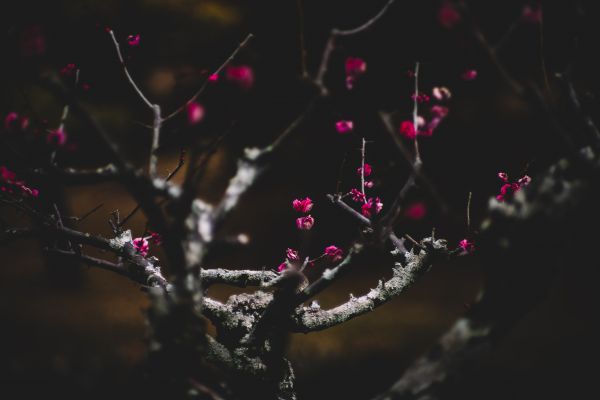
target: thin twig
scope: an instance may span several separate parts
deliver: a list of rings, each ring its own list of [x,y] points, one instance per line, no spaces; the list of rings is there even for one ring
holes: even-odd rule
[[[162,119],[163,122],[167,121],[171,119],[180,113],[185,110],[188,105],[196,100],[205,90],[209,83],[209,78],[207,78],[196,93],[183,105]],[[212,75],[218,75],[237,55],[243,48],[247,46],[250,41],[254,36],[251,32],[246,37],[238,46],[230,56],[214,71]]]

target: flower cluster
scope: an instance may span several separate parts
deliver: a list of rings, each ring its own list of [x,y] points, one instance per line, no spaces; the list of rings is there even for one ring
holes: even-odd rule
[[[312,209],[313,205],[312,200],[308,197],[304,198],[306,199],[301,200],[296,198],[292,203],[294,210],[301,213],[306,214]],[[313,227],[315,220],[310,214],[305,216],[297,218],[296,223],[297,228],[301,230],[309,230]]]
[[[9,112],[6,116],[4,120],[4,129],[8,132],[16,131],[18,130],[22,131],[26,130],[29,125],[29,118],[25,116],[19,116],[19,114],[15,112]]]
[[[24,181],[18,180],[15,172],[10,170],[4,166],[0,166],[0,193],[15,194],[21,194],[27,197],[38,197],[39,193],[38,189],[33,189],[27,186]]]
[[[434,104],[429,108],[428,119],[419,114],[416,119],[416,128],[414,121],[406,120],[401,122],[399,131],[401,135],[409,139],[414,139],[418,136],[431,136],[433,132],[446,117],[449,111],[447,107],[441,104]],[[445,87],[434,87],[432,90],[432,96],[438,103],[442,103],[450,99],[452,95],[449,89]],[[428,103],[432,98],[425,94],[413,94],[412,99],[420,103]]]
[[[368,218],[381,212],[383,205],[379,197],[371,198],[373,197],[367,198],[367,197],[365,192],[356,188],[352,188],[345,196],[349,195],[354,202],[361,203],[361,214]],[[369,163],[364,163],[364,166],[357,168],[357,174],[364,183],[364,188],[372,188],[375,184],[370,180],[365,179],[373,174],[373,168]]]
[[[343,259],[344,253],[341,249],[334,245],[329,245],[324,250],[322,255],[314,259],[306,259],[305,264],[308,267],[313,267],[318,259],[325,259],[331,263],[337,263]],[[277,269],[278,272],[282,272],[288,268],[301,269],[303,265],[298,251],[287,247],[286,252],[286,260],[280,264]]]
[[[346,88],[349,90],[353,89],[356,80],[366,72],[367,66],[366,62],[362,59],[357,57],[348,57],[345,62],[345,68],[346,78],[345,82],[346,84]]]
[[[508,196],[515,193],[523,187],[528,185],[531,181],[531,177],[525,175],[519,179],[515,182],[509,182],[509,176],[504,172],[499,172],[497,176],[504,182],[500,189],[500,193],[496,197],[497,200],[501,202],[505,200]]]

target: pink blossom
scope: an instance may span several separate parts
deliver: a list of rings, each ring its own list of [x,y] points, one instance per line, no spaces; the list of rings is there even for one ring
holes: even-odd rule
[[[497,174],[500,179],[505,182],[508,182],[508,176],[506,172],[500,172]]]
[[[216,73],[214,73],[210,75],[209,74],[208,81],[212,83],[216,83],[218,81],[219,77],[220,76]]]
[[[277,271],[281,273],[282,272],[286,269],[287,269],[288,266],[286,262],[283,262],[278,266]]]
[[[76,72],[77,68],[75,64],[74,63],[70,63],[60,69],[60,74],[64,76],[71,76]]]
[[[298,251],[288,248],[287,248],[286,252],[286,256],[287,260],[291,262],[300,260],[299,259],[299,255]]]
[[[309,230],[313,227],[314,223],[314,218],[310,215],[306,215],[308,216],[297,218],[296,220],[296,224],[298,229],[303,230]]]
[[[359,190],[355,188],[353,189],[351,189],[350,193],[353,201],[363,203],[365,202],[365,194],[364,194]]]
[[[253,86],[254,82],[254,71],[250,66],[244,65],[239,66],[228,66],[226,69],[226,79],[239,85],[242,89],[247,90]]]
[[[541,5],[537,4],[539,5],[533,6],[529,5],[525,5],[522,10],[522,17],[523,21],[530,23],[542,23],[543,14]]]
[[[416,131],[413,122],[411,121],[406,120],[406,121],[401,122],[400,129],[400,133],[405,137],[409,139],[414,139],[416,136]]]
[[[468,253],[472,253],[475,249],[475,246],[473,242],[465,238],[466,239],[462,239],[459,243],[459,247]]]
[[[24,181],[17,180],[16,173],[10,170],[4,166],[0,166],[0,191],[9,193],[13,194],[17,191],[20,191],[23,195],[28,196],[36,197],[39,195],[39,191],[36,189],[29,188]]]
[[[144,257],[148,256],[149,249],[149,245],[148,240],[142,237],[138,237],[138,238],[133,239],[133,245],[136,250]]]
[[[364,216],[368,218],[375,214],[379,214],[381,212],[383,205],[381,202],[379,197],[374,198],[376,199],[370,198],[368,199],[367,203],[363,204],[361,208],[361,211]]]
[[[329,245],[331,246],[326,247],[324,251],[325,256],[327,257],[329,261],[334,263],[339,261],[342,260],[343,256],[343,251],[339,248],[334,245]]]
[[[461,18],[460,14],[449,1],[445,1],[439,9],[437,16],[438,21],[443,28],[449,29],[453,28],[456,24],[460,22]]]
[[[296,199],[292,202],[293,207],[297,212],[306,213],[307,213],[312,210],[314,204],[313,204],[312,200],[308,197],[307,196],[304,200]]]
[[[374,182],[372,181],[365,181],[365,187],[368,188],[372,188],[374,184]]]
[[[67,135],[63,129],[54,129],[56,130],[52,130],[47,134],[46,139],[47,144],[54,147],[61,147],[65,145],[67,139]]]
[[[471,69],[463,72],[463,73],[461,76],[462,79],[466,81],[471,81],[476,79],[478,74],[477,70]]]
[[[367,177],[371,175],[372,171],[372,166],[369,164],[365,163],[364,166],[364,176]],[[363,171],[363,167],[359,167],[357,170],[357,174],[360,176],[362,176]]]
[[[16,122],[19,118],[19,115],[15,112],[9,112],[6,116],[4,120],[4,127],[7,131],[8,130],[12,129]]]
[[[140,35],[138,34],[134,34],[136,35],[129,35],[127,38],[127,42],[129,45],[130,46],[135,47],[133,46],[138,46],[140,43]]]
[[[523,177],[518,180],[518,185],[520,185],[520,187],[525,186],[527,186],[531,181],[531,177],[527,176],[529,175],[524,175]]]
[[[431,107],[430,112],[430,113],[433,117],[444,118],[448,115],[449,111],[447,107],[439,105],[435,105]]]
[[[186,106],[187,113],[188,125],[195,125],[204,119],[205,112],[205,108],[199,103],[194,101],[190,103]]]
[[[434,87],[432,90],[432,94],[435,99],[439,101],[449,100],[452,96],[450,90],[446,87]]]
[[[337,122],[336,122],[335,126],[338,133],[343,134],[349,133],[353,130],[354,124],[353,126],[353,121],[347,120],[341,120]]]
[[[425,204],[421,202],[417,202],[412,204],[406,209],[405,214],[406,217],[412,220],[419,220],[424,218],[427,212],[427,210]]]
[[[363,59],[356,57],[348,57],[345,62],[346,82],[346,86],[349,91],[354,87],[354,84],[358,78],[366,72],[366,63]]]

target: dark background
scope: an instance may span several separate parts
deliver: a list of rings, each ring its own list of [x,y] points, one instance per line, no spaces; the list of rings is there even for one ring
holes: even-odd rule
[[[466,236],[465,211],[468,191],[473,191],[472,217],[477,226],[488,202],[500,186],[496,173],[502,170],[515,178],[540,171],[563,150],[556,128],[580,130],[553,74],[570,68],[587,110],[598,111],[598,63],[593,56],[599,36],[595,23],[598,15],[591,2],[555,2],[544,4],[544,25],[518,23],[523,1],[469,2],[476,23],[494,44],[514,25],[514,29],[498,55],[509,71],[521,81],[538,83],[554,108],[550,115],[531,105],[509,89],[473,38],[469,23],[447,31],[436,20],[438,1],[398,1],[372,30],[339,42],[326,80],[333,93],[327,106],[316,111],[285,144],[273,167],[245,197],[230,220],[229,231],[247,233],[251,239],[249,247],[219,250],[209,263],[226,268],[274,268],[282,261],[287,246],[317,256],[327,244],[348,245],[357,234],[356,224],[326,201],[325,194],[335,191],[339,178],[345,191],[355,186],[361,136],[368,140],[367,161],[373,165],[377,193],[388,206],[409,172],[377,117],[377,110],[393,112],[396,122],[410,117],[412,82],[407,73],[420,60],[422,90],[445,84],[454,92],[449,116],[431,138],[421,140],[426,170],[452,209],[451,216],[442,216],[423,190],[410,199],[427,203],[428,216],[417,223],[403,219],[398,230],[418,238],[435,229],[454,244]],[[205,143],[234,126],[210,162],[199,194],[210,201],[218,201],[244,146],[269,144],[304,108],[316,90],[301,78],[300,26],[304,28],[308,72],[315,72],[331,27],[354,27],[376,13],[386,1],[302,1],[303,20],[296,1],[22,1],[10,4],[1,15],[0,111],[30,115],[39,128],[58,126],[62,104],[39,85],[40,77],[57,74],[69,62],[81,67],[81,81],[91,88],[78,94],[139,166],[148,155],[150,114],[125,80],[104,26],[111,26],[122,43],[130,70],[150,98],[168,112],[180,106],[250,31],[256,37],[233,63],[252,65],[257,78],[252,90],[245,92],[223,81],[202,96],[208,117],[198,127],[187,128],[182,117],[169,122],[163,129],[160,170],[165,173],[176,165],[179,146]],[[38,241],[23,241],[0,249],[0,386],[20,391],[10,399],[41,393],[71,395],[134,394],[145,352],[143,311],[149,303],[137,285],[106,272],[45,261]],[[476,297],[481,283],[476,257],[438,265],[408,293],[368,315],[327,331],[291,337],[290,356],[297,369],[299,395],[305,399],[364,399],[388,387],[412,361],[436,340]],[[553,287],[547,300],[534,309],[488,358],[475,387],[498,386],[490,398],[544,398],[567,395],[587,381],[595,369],[583,366],[593,345],[592,279],[598,278],[596,270],[584,269],[572,275],[567,268]],[[81,215],[100,203],[105,205],[77,228],[109,236],[108,214],[116,208],[126,214],[135,204],[120,184],[59,188],[54,182],[33,180],[31,185],[56,196],[68,215]],[[323,306],[337,305],[351,294],[362,294],[389,273],[390,257],[375,250],[355,266],[355,271],[318,298]],[[27,177],[26,165],[47,159],[49,152],[40,134],[31,133],[1,138],[0,163]],[[87,167],[106,163],[106,152],[75,118],[68,120],[69,146],[57,154],[59,164]],[[295,230],[291,199],[307,195],[315,200],[316,227],[306,236]],[[369,70],[351,93],[343,89],[343,61],[350,55],[365,58]],[[46,44],[39,54],[27,54],[22,40],[33,29],[38,29]],[[336,119],[351,118],[357,126],[354,134],[342,137],[333,128]],[[4,222],[23,225],[26,220],[8,210],[0,210]],[[128,226],[139,236],[146,221],[140,213]],[[460,73],[474,67],[480,74],[474,82],[461,81]],[[139,32],[140,47],[126,47],[124,38]],[[231,293],[228,288],[215,287],[214,295],[223,300]]]

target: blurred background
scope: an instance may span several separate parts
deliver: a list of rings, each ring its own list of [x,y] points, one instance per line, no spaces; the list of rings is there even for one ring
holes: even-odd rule
[[[229,268],[277,268],[289,246],[316,257],[330,243],[345,249],[358,234],[358,225],[326,200],[325,194],[357,187],[361,137],[368,141],[366,159],[373,166],[374,188],[370,190],[388,206],[410,172],[376,115],[379,110],[392,113],[395,122],[411,118],[413,81],[409,76],[416,60],[421,63],[420,87],[429,94],[433,86],[446,85],[452,92],[449,115],[432,137],[421,140],[425,168],[452,211],[444,216],[424,191],[417,191],[406,203],[423,202],[428,212],[419,221],[403,218],[397,231],[421,238],[434,228],[454,246],[467,235],[465,211],[468,193],[473,192],[471,213],[474,227],[480,222],[489,198],[496,195],[501,184],[495,174],[503,170],[515,179],[527,172],[533,176],[563,151],[556,129],[571,123],[573,114],[561,97],[554,74],[570,71],[587,110],[596,115],[598,108],[598,61],[592,58],[599,35],[594,1],[543,2],[543,23],[522,20],[523,6],[540,6],[519,1],[468,2],[474,20],[448,29],[439,22],[440,1],[398,1],[372,30],[339,42],[325,79],[332,95],[326,106],[314,111],[287,142],[264,177],[243,199],[225,229],[233,234],[244,233],[250,238],[248,246],[222,247],[210,258],[210,266]],[[386,1],[242,0],[23,1],[8,3],[1,15],[0,109],[2,117],[13,111],[29,117],[32,125],[24,132],[4,132],[0,142],[0,161],[61,206],[64,215],[80,216],[102,203],[101,208],[77,225],[78,229],[109,236],[108,216],[114,209],[127,214],[136,205],[123,186],[115,183],[62,187],[55,182],[27,176],[27,167],[46,163],[52,151],[45,143],[45,130],[58,127],[63,104],[39,84],[45,77],[56,76],[72,87],[73,79],[60,71],[70,63],[81,69],[77,94],[137,165],[145,165],[150,145],[151,114],[126,82],[105,27],[115,30],[131,73],[149,97],[169,113],[183,104],[250,32],[256,36],[231,64],[251,66],[255,82],[248,90],[222,78],[200,97],[206,113],[202,123],[189,127],[183,114],[164,124],[158,169],[165,175],[176,166],[180,148],[205,144],[226,132],[230,132],[210,160],[198,195],[211,202],[219,201],[244,147],[267,145],[304,110],[317,90],[302,77],[304,67],[314,75],[331,28],[354,27],[374,15]],[[145,355],[145,294],[132,282],[104,271],[45,258],[40,243],[29,239],[0,249],[0,387],[19,390],[14,399],[45,393],[90,397],[117,393],[135,395]],[[476,255],[437,265],[412,290],[378,310],[327,331],[290,337],[290,357],[296,369],[301,399],[366,399],[385,389],[470,306],[482,285]],[[576,276],[564,274],[547,297],[492,353],[477,385],[498,384],[497,398],[546,398],[570,393],[574,385],[592,375],[582,364],[594,342],[593,309],[588,297],[598,272],[585,270]],[[390,273],[391,258],[384,249],[374,249],[355,264],[353,271],[317,299],[326,308],[366,292]],[[75,117],[66,123],[67,144],[55,154],[59,166],[92,167],[107,163],[106,149]],[[479,27],[493,45],[500,43],[497,54],[509,72],[523,82],[536,82],[555,109],[550,115],[531,106],[508,87],[473,36],[472,24]],[[295,228],[291,200],[306,196],[314,200],[315,227],[306,235]],[[367,61],[367,72],[352,91],[344,89],[344,59],[358,56]],[[27,219],[4,208],[0,210],[2,224],[24,226]],[[356,129],[351,135],[338,135],[333,125],[340,119],[353,119]],[[137,237],[143,233],[146,219],[140,212],[127,224]],[[214,287],[210,294],[224,301],[232,292],[229,287]],[[466,69],[477,69],[477,79],[467,82],[460,77]],[[140,34],[139,46],[127,46],[127,36]],[[152,247],[151,253],[161,258],[161,249]]]

